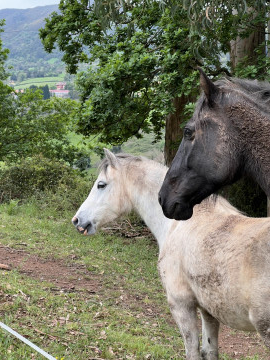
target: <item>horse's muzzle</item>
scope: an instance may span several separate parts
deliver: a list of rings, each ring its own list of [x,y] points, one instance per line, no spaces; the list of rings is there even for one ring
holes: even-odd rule
[[[89,222],[85,224],[80,224],[80,223],[79,219],[75,216],[72,218],[72,222],[73,224],[80,233],[84,235],[90,235],[96,232],[95,231],[93,224],[91,223],[93,222]]]

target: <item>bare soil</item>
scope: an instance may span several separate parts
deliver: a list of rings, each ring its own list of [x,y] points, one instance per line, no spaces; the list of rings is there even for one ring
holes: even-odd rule
[[[6,266],[10,269],[16,269],[21,273],[41,281],[49,282],[55,285],[56,289],[60,289],[64,291],[86,291],[92,294],[98,293],[102,288],[102,278],[86,269],[84,265],[73,264],[68,265],[62,260],[48,259],[44,259],[26,252],[27,251],[13,249],[5,246],[0,246],[0,270],[3,264],[2,271],[6,271]],[[219,343],[220,353],[225,353],[234,359],[242,359],[249,356],[252,357],[257,355],[259,360],[270,360],[270,351],[266,349],[258,335],[254,333],[246,333],[234,330],[222,325],[219,338]]]
[[[61,260],[57,259],[44,259],[34,255],[30,254],[23,250],[12,249],[11,247],[0,246],[0,265],[8,265],[9,269],[16,269],[21,273],[44,282],[49,282],[55,284],[55,287],[65,291],[80,290],[85,290],[91,293],[96,293],[101,286],[100,280],[97,275],[92,273],[85,268],[85,266],[75,264],[67,265]]]

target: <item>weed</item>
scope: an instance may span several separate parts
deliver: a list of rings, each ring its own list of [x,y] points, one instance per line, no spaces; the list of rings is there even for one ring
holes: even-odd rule
[[[6,206],[6,213],[11,216],[17,214],[19,210],[19,208],[18,203],[19,205],[19,200],[10,200],[10,201]]]

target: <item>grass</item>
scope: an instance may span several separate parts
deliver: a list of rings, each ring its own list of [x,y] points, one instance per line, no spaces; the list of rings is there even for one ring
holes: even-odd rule
[[[17,249],[21,249],[44,258],[53,257],[70,264],[72,255],[74,263],[85,265],[94,276],[98,276],[103,286],[97,294],[90,294],[85,291],[64,292],[55,288],[55,284],[43,282],[21,274],[15,270],[1,272],[0,300],[0,312],[5,323],[54,356],[66,359],[179,359],[179,354],[183,354],[183,344],[176,328],[171,319],[157,271],[157,246],[152,240],[145,238],[133,240],[101,233],[91,238],[80,236],[69,223],[74,211],[66,211],[61,216],[52,208],[47,208],[36,203],[20,205],[13,203],[0,206],[0,240],[2,245]],[[41,359],[29,347],[0,330],[0,358],[10,359]]]
[[[123,144],[121,147],[122,152],[128,153],[134,155],[139,155],[154,159],[158,161],[162,161],[164,146],[164,140],[154,143],[154,134],[144,134],[143,138],[139,139],[133,137]],[[83,136],[72,132],[68,133],[68,138],[71,143],[78,148],[84,150],[89,151],[92,166],[96,167],[96,165],[100,162],[100,158],[93,150],[89,150],[89,145],[92,147],[100,146],[97,135],[88,138],[83,141]],[[109,145],[104,145],[104,147],[111,148]]]
[[[64,74],[61,75],[56,77],[51,77],[35,78],[31,78],[21,82],[21,83],[15,85],[14,88],[15,90],[19,89],[23,89],[28,88],[32,85],[39,86],[44,86],[47,84],[51,86],[57,84],[55,83],[60,82],[64,80]]]
[[[124,152],[130,153],[134,155],[142,155],[153,159],[163,152],[164,148],[164,140],[162,140],[156,143],[152,142],[154,141],[154,135],[152,134],[143,134],[143,138],[141,139],[132,138],[125,143],[123,144],[122,149]]]
[[[28,276],[14,269],[10,271],[1,270],[0,301],[0,312],[2,321],[55,357],[66,360],[107,359],[144,359],[169,360],[184,359],[184,346],[176,326],[171,317],[157,271],[157,261],[158,251],[156,243],[149,237],[128,238],[114,233],[101,232],[91,237],[85,237],[76,232],[70,221],[76,209],[60,209],[47,199],[42,201],[33,200],[23,204],[16,202],[0,205],[0,242],[3,246],[27,252],[43,259],[53,258],[68,266],[85,266],[90,272],[90,279],[98,281],[99,285],[98,290],[92,293],[85,290],[64,291],[54,283]],[[21,342],[0,329],[0,358],[7,360],[38,360],[44,358]],[[231,360],[226,354],[220,359]],[[248,360],[260,360],[256,357],[252,358]]]

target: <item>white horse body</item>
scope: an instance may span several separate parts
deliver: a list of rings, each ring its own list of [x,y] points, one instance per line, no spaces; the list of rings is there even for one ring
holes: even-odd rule
[[[169,220],[165,217],[159,204],[157,195],[167,170],[164,166],[146,159],[129,156],[116,156],[106,150],[106,159],[96,182],[88,197],[73,218],[74,225],[85,234],[93,234],[98,227],[134,209],[138,212],[159,242],[159,271],[167,296],[171,311],[184,339],[187,359],[194,360],[204,359],[211,360],[218,359],[218,336],[219,322],[240,330],[257,330],[269,346],[270,339],[270,223],[269,219],[255,219],[244,216],[222,198],[210,199],[195,207],[193,217],[186,221]],[[197,321],[197,308],[201,312],[203,328],[202,347],[201,357],[199,351],[199,331]]]

